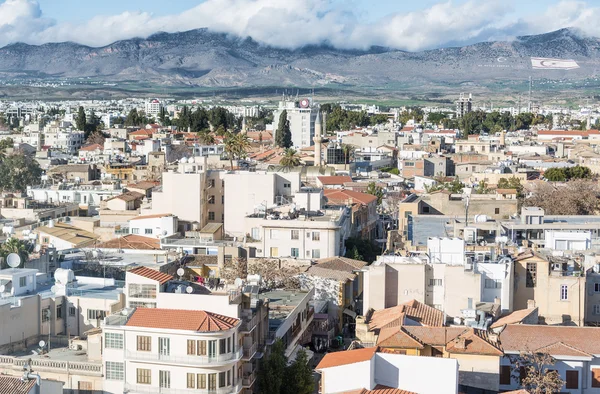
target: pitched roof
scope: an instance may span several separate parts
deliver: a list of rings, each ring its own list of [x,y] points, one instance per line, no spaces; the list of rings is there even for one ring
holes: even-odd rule
[[[324,196],[330,201],[336,203],[340,203],[345,204],[349,202],[361,203],[362,204],[367,205],[376,201],[377,197],[370,194],[355,191],[351,190],[339,189],[324,189]]]
[[[345,257],[341,257],[335,256],[333,257],[325,258],[317,260],[317,265],[321,267],[332,269],[343,270],[349,272],[361,269],[369,263],[361,260],[352,259]]]
[[[377,340],[377,345],[382,347],[403,348],[410,348],[423,349],[424,345],[405,331],[403,327],[399,326],[400,327],[386,327],[381,329]]]
[[[502,317],[492,324],[489,328],[496,328],[501,327],[508,324],[517,324],[522,322],[526,318],[532,314],[538,308],[533,308],[529,309],[525,309],[517,310]]]
[[[545,353],[556,356],[565,356],[588,357],[592,357],[592,355],[573,347],[566,344],[562,342],[557,342],[557,343],[540,348],[535,350],[536,352]]]
[[[419,302],[415,300],[413,300],[397,306],[373,312],[369,324],[369,331],[380,329],[395,321],[402,320],[406,317],[421,324],[422,325],[436,327],[442,327],[445,322],[445,315],[443,312]]]
[[[345,181],[346,182],[352,182],[352,178],[349,176],[318,176],[317,178],[321,184],[326,185],[343,185]]]
[[[416,326],[403,326],[405,331],[421,342],[433,346],[443,346],[458,336],[465,331],[465,327],[438,327]]]
[[[115,199],[119,199],[125,201],[134,201],[145,197],[145,195],[138,192],[133,191],[129,191],[117,196],[111,198],[104,201],[110,201]]]
[[[340,282],[344,282],[348,280],[354,280],[355,274],[337,270],[320,267],[317,264],[308,268],[306,272],[309,275],[318,277],[322,278],[335,280]]]
[[[148,215],[138,216],[130,219],[130,221],[146,219],[150,219],[166,217],[174,216],[173,214],[169,214],[165,213],[167,214],[160,214]]]
[[[98,149],[102,150],[103,148],[103,146],[99,144],[90,144],[92,145],[85,146],[79,149],[79,151],[94,151]]]
[[[470,328],[468,329],[452,340],[446,345],[446,351],[453,354],[474,354],[483,355],[502,356],[503,352],[497,342],[491,341],[487,333],[487,331]]]
[[[96,241],[100,237],[92,233],[64,223],[55,223],[53,227],[43,226],[35,230],[38,232],[43,233],[62,240],[71,244],[75,247],[80,247],[89,245]]]
[[[97,248],[104,249],[124,249],[147,250],[160,250],[160,240],[148,237],[138,235],[131,234],[118,238],[112,239],[101,244],[97,245]]]
[[[128,184],[127,187],[132,188],[147,190],[151,189],[159,185],[160,183],[161,182],[147,181],[140,181],[140,182],[132,184]]]
[[[505,352],[535,351],[542,348],[546,348],[559,342],[585,353],[596,355],[600,354],[600,329],[593,327],[550,326],[540,325],[521,325],[507,325],[500,335],[500,340]]]
[[[239,319],[225,316],[209,312],[196,310],[185,310],[154,308],[138,308],[133,313],[126,324],[127,326],[179,330],[184,330],[200,332],[213,332],[229,330],[234,327],[239,323]]]
[[[362,362],[370,360],[377,351],[377,347],[351,350],[337,352],[327,353],[316,367],[317,370]]]
[[[138,267],[127,272],[129,273],[144,277],[159,282],[161,285],[173,279],[171,275],[152,269],[145,267]]]
[[[373,390],[368,390],[364,388],[351,391],[344,392],[340,394],[417,394],[417,393],[396,388],[392,388],[387,386],[381,385],[377,385]]]
[[[0,375],[0,394],[28,394],[36,383],[36,379],[32,379],[26,382],[21,381],[21,378],[17,377],[4,375]]]

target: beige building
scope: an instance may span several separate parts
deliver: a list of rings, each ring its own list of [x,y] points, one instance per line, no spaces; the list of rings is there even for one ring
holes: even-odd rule
[[[527,249],[515,257],[515,269],[514,305],[515,309],[526,309],[530,306],[538,307],[540,322],[552,325],[558,324],[583,326],[585,319],[586,293],[586,278],[581,266],[577,262],[564,258],[550,257]]]

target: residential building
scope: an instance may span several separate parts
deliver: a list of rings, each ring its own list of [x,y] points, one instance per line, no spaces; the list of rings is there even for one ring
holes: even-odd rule
[[[469,93],[468,97],[463,93],[461,93],[459,98],[456,102],[456,116],[457,118],[461,118],[467,113],[471,112],[472,110],[472,95],[470,94]]]
[[[178,218],[171,214],[159,214],[155,215],[138,216],[129,220],[129,230],[130,234],[138,235],[151,238],[160,238],[174,235],[178,230]]]
[[[159,100],[155,99],[153,99],[145,103],[145,114],[150,117],[158,117],[160,114],[162,107],[163,109],[162,105]]]
[[[323,191],[329,205],[352,206],[352,213],[351,236],[362,239],[369,239],[374,240],[377,236],[377,222],[379,217],[377,211],[377,205],[378,201],[377,197],[370,194],[347,190],[328,189]]]
[[[99,237],[96,235],[87,231],[77,228],[71,225],[50,220],[48,225],[39,227],[34,230],[34,233],[38,235],[39,243],[43,247],[47,247],[51,246],[57,250],[65,250],[88,247],[93,247],[96,243]]]
[[[278,107],[273,113],[273,119],[274,125],[277,125],[282,112],[286,110],[292,137],[292,145],[297,148],[303,148],[314,145],[313,139],[315,136],[315,122],[320,108],[310,99],[303,99],[299,101],[280,101]],[[321,135],[326,135],[325,130],[323,130]]]

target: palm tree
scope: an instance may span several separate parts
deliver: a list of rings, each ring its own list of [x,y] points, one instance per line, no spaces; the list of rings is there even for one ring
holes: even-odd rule
[[[231,133],[227,133],[224,141],[225,145],[225,151],[229,157],[231,170],[233,170],[233,158],[241,159],[247,157],[247,151],[250,146],[250,142],[248,138],[245,134],[239,133],[235,134]]]
[[[293,148],[288,148],[287,150],[286,148],[284,155],[280,161],[280,165],[289,170],[290,169],[294,167],[299,166],[301,162],[296,150],[292,149]]]
[[[224,143],[224,150],[226,153],[230,161],[230,167],[233,172],[233,159],[235,155],[236,149],[236,142],[233,134],[229,133],[225,136]]]
[[[26,243],[16,238],[9,238],[0,248],[0,257],[2,257],[5,262],[7,256],[12,253],[17,253],[21,258],[21,266],[24,266],[24,263],[28,260],[29,254],[28,247]]]
[[[204,130],[198,133],[198,137],[202,142],[202,143],[207,145],[211,145],[215,144],[215,139],[214,135],[209,131],[211,130]]]
[[[342,150],[344,154],[345,160],[345,165],[344,169],[346,169],[349,162],[350,155],[354,152],[355,148],[356,149],[354,145],[348,144],[342,144]]]

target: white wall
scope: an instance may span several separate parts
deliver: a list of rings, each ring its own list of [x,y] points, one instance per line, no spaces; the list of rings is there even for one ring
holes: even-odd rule
[[[428,253],[432,263],[440,263],[452,265],[464,265],[464,240],[457,238],[429,238],[427,243]]]
[[[591,237],[592,239],[591,231],[570,231],[548,230],[544,230],[545,240],[545,247],[558,250],[572,250],[577,251],[586,250],[591,247]]]
[[[361,362],[325,369],[322,374],[322,393],[324,394],[344,392],[364,388],[371,389],[373,388],[371,378],[371,360]]]

